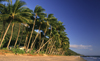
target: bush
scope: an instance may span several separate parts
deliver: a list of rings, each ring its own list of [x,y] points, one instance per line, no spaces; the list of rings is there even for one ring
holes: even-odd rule
[[[3,50],[9,50],[7,48],[3,48]]]
[[[37,50],[31,50],[30,54],[32,54]]]
[[[4,44],[8,41],[5,41],[5,38],[0,48],[3,48]]]
[[[39,54],[44,54],[45,52],[44,51],[40,51]]]
[[[12,48],[11,51],[16,54],[24,54],[25,52],[25,50],[21,50],[18,48]]]

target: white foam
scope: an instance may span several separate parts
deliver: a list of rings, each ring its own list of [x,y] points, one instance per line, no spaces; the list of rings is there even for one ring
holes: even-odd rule
[[[94,57],[93,59],[98,59]]]

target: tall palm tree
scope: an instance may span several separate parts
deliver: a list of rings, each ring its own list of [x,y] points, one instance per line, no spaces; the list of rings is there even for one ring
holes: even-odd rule
[[[4,4],[1,3],[1,2],[8,1],[6,0],[0,0],[0,12],[0,16],[3,14],[7,13],[6,9],[7,11],[7,9]],[[5,27],[6,21],[4,21],[4,17],[1,18],[3,19],[0,19],[1,20],[3,21],[3,25],[1,35],[0,42],[2,39],[3,34],[5,31]],[[6,17],[6,16],[5,15],[5,17]]]
[[[19,47],[20,45],[22,40],[23,34],[25,30],[25,26],[23,25],[22,29],[23,27],[22,31],[21,36],[19,43]]]
[[[40,51],[51,39],[52,41],[53,36],[52,38],[48,38],[50,39],[45,43],[35,52],[33,53],[36,53]]]
[[[9,28],[12,21],[15,22],[17,22],[24,23],[22,22],[27,23],[31,23],[32,21],[33,20],[29,17],[32,16],[31,12],[33,11],[28,8],[22,6],[26,4],[26,3],[22,1],[18,0],[15,1],[17,2],[13,3],[15,4],[9,3],[7,7],[8,7],[7,10],[8,8],[8,13],[6,14],[1,15],[0,19],[1,18],[3,18],[1,17],[6,15],[8,17],[5,19],[11,19],[7,22],[9,22],[9,24],[5,32],[1,42],[0,45],[1,48],[2,42],[3,42],[7,32]],[[12,2],[12,1],[11,0],[11,2]]]
[[[44,13],[42,12],[46,11],[40,6],[36,6],[34,11],[35,15],[35,17],[32,30],[30,36],[27,48],[28,50],[29,46],[32,36],[34,30],[35,24],[37,17],[37,16],[41,18],[41,19],[44,18]]]
[[[20,27],[21,23],[19,23],[19,28],[17,37],[15,42],[14,49],[17,43],[20,32]]]
[[[42,22],[38,21],[40,22],[36,21],[38,22],[38,28],[39,26],[38,31],[37,35],[36,35],[34,40],[31,44],[30,52],[31,52],[33,45],[35,42],[40,32],[41,26],[42,26]]]
[[[49,38],[51,38],[52,31],[52,27],[55,23],[56,21],[57,23],[57,19],[52,15],[54,14],[49,14],[47,18],[44,19],[49,23],[47,24],[51,26],[49,26],[51,31],[50,30]],[[47,53],[48,48],[50,41],[47,45],[46,52],[44,53]],[[46,25],[46,27],[47,27],[47,26]],[[52,40],[51,41],[52,43]]]
[[[47,31],[47,29],[51,26],[52,28],[51,24],[52,26],[51,22],[52,23],[57,20],[56,19],[53,15],[54,14],[49,14],[47,18],[45,18],[46,23],[46,27],[44,31],[44,36],[40,47],[43,45],[45,36],[47,35],[45,35]],[[51,33],[50,34],[51,36]]]
[[[25,49],[27,48],[27,44],[29,35],[31,31],[31,30],[27,27],[31,25],[26,25],[26,37],[24,45]],[[31,27],[30,26],[30,28],[31,28]]]
[[[9,46],[12,38],[13,32],[14,22],[12,25],[12,29],[11,34],[7,47],[8,50],[9,48]]]

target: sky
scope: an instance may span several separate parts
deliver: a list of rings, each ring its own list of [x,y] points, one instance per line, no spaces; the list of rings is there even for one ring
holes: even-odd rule
[[[80,54],[87,55],[100,55],[100,0],[22,0],[24,1],[28,4],[26,6],[33,10],[34,10],[35,6],[37,5],[41,6],[46,10],[45,13],[50,14],[52,13],[59,21],[63,22],[63,26],[64,24],[66,29],[65,31],[68,35],[66,36],[68,36],[70,40],[69,39],[70,43],[70,49]]]

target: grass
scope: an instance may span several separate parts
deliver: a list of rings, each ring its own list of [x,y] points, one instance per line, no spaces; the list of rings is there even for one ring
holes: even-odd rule
[[[3,48],[1,49],[0,50],[0,55],[4,55],[8,53],[9,55],[9,53],[12,54],[17,55],[21,55],[34,56],[62,56],[64,55],[59,55],[49,54],[45,54],[45,52],[44,51],[40,51],[38,54],[34,54],[34,53],[36,50],[35,49],[33,50],[29,53],[30,52],[26,53],[25,50],[22,50],[18,48],[13,48],[10,50],[6,49],[8,48]]]

